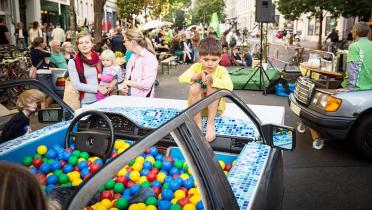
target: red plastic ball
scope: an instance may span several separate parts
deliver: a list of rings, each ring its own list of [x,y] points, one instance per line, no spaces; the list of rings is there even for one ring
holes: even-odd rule
[[[156,195],[157,198],[161,192],[161,189],[158,187],[154,186],[153,188],[152,186],[152,190]]]
[[[188,191],[187,188],[183,187],[180,187],[179,190],[181,190],[186,194],[184,195],[188,195]]]
[[[132,181],[128,181],[125,186],[127,187],[125,188],[129,188],[135,184],[136,183]]]
[[[149,171],[156,174],[160,173],[159,172],[159,169],[157,168],[153,168]]]
[[[168,156],[169,157],[165,157],[165,160],[167,160],[171,162],[173,165],[174,161],[173,158]]]
[[[149,154],[150,148],[147,148],[144,153],[147,154]]]
[[[63,160],[60,160],[61,168],[63,168],[66,164],[67,162]]]
[[[114,200],[122,197],[122,194],[118,193],[115,193],[113,196],[113,198]]]
[[[40,184],[42,185],[46,185],[46,176],[44,174],[40,173],[39,173],[36,175],[38,179]]]
[[[65,151],[67,151],[71,153],[74,151],[70,148],[66,148]]]
[[[86,210],[95,210],[91,207],[86,207]]]
[[[125,184],[129,181],[128,180],[126,176],[120,176],[118,177],[117,177],[116,181],[117,183],[121,183],[125,185],[127,185]]]
[[[101,200],[106,199],[112,200],[113,196],[112,192],[109,190],[105,190],[101,193],[100,198],[101,196]]]
[[[177,203],[182,207],[184,207],[188,202],[189,204],[189,198],[186,197],[184,198],[179,199]]]
[[[91,166],[92,162],[89,160],[87,160],[88,166],[88,167]]]
[[[96,163],[92,163],[90,167],[91,172],[94,173],[98,170],[99,170],[100,166],[100,165]]]
[[[79,169],[76,164],[73,169],[75,171],[79,171]]]
[[[179,176],[179,174],[175,174],[171,177],[174,178],[175,178]]]
[[[156,173],[154,173],[150,171],[147,175],[148,176],[146,176],[148,181],[151,182],[155,181],[156,179]]]
[[[225,164],[225,166],[224,170],[229,171],[231,170],[232,166],[232,164],[228,163],[229,164]]]
[[[43,162],[44,161],[40,158],[35,158],[32,163],[32,164],[35,168],[39,169]]]
[[[132,167],[128,167],[127,170],[127,172],[132,172],[133,170],[133,168]]]
[[[111,158],[115,158],[118,154],[119,153],[113,152],[111,154]]]

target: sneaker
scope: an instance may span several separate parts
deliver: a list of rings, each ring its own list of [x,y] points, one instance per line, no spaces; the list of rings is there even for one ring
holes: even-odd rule
[[[318,138],[314,140],[313,143],[313,148],[319,150],[323,148],[324,146],[324,139]]]

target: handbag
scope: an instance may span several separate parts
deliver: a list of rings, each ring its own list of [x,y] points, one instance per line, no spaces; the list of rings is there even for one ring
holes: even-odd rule
[[[65,87],[64,92],[63,101],[67,104],[74,110],[78,109],[81,107],[80,100],[80,95],[78,90],[76,90],[69,78],[68,76],[65,81]]]

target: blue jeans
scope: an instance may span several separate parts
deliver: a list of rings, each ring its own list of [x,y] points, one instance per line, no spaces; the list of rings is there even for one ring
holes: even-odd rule
[[[199,56],[199,51],[197,47],[193,47],[192,49],[193,53],[193,60],[194,62],[198,62]]]
[[[17,41],[16,46],[20,49],[25,49],[26,47],[26,42],[25,38],[18,38]]]

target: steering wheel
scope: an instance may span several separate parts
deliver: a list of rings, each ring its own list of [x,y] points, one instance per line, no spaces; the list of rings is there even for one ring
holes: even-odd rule
[[[110,120],[107,115],[102,112],[91,110],[93,111],[87,111],[82,113],[75,117],[69,126],[66,133],[65,140],[65,147],[68,148],[70,147],[70,137],[74,137],[75,144],[75,148],[82,152],[86,152],[103,158],[103,162],[105,162],[112,152],[114,144],[114,131],[113,126]],[[73,131],[73,129],[79,120],[90,115],[97,116],[104,120],[109,129],[109,132],[95,131],[86,130],[84,131]]]

